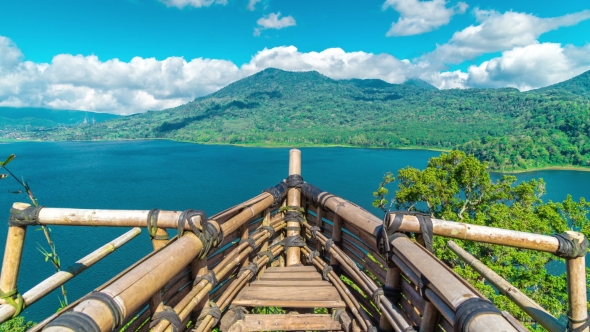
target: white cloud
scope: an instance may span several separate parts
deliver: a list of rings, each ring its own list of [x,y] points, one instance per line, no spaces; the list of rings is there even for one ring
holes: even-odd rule
[[[247,9],[251,11],[254,11],[255,9],[256,4],[262,1],[260,0],[249,0],[249,2],[247,6]]]
[[[277,13],[272,13],[261,18],[257,20],[258,27],[254,29],[254,35],[259,36],[262,30],[269,29],[281,29],[286,27],[295,26],[297,21],[291,16],[286,16],[281,18],[281,13],[279,12]]]
[[[199,8],[204,7],[208,7],[214,4],[226,5],[228,0],[158,0],[163,3],[169,7],[176,7],[180,9],[184,8],[185,6],[189,6]]]
[[[580,12],[552,18],[540,18],[530,14],[509,11],[502,14],[496,11],[475,9],[474,13],[480,25],[472,25],[455,33],[448,43],[437,46],[436,50],[423,56],[422,59],[429,63],[438,63],[442,64],[449,63],[457,64],[487,53],[500,52],[537,43],[537,38],[544,33],[562,27],[575,25],[582,21],[590,18],[590,9]]]
[[[418,1],[420,0],[386,0],[382,7],[384,10],[391,7],[401,14],[397,22],[392,23],[390,30],[386,34],[386,36],[407,36],[420,34],[434,30],[449,23],[452,16],[465,13],[468,6],[465,2],[458,2],[457,5],[449,8],[446,7],[448,1],[444,0]]]

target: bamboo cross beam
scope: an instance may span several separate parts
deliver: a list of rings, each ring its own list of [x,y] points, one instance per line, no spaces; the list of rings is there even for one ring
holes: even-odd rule
[[[54,274],[29,290],[22,295],[27,307],[31,305],[63,284],[81,273],[97,262],[99,261],[137,236],[141,232],[141,228],[134,228],[101,247],[79,260],[73,265],[66,270],[58,272]],[[15,308],[8,304],[0,305],[0,323],[5,321],[16,313]]]
[[[481,275],[497,289],[502,294],[506,296],[542,326],[551,332],[556,331],[566,331],[566,326],[561,323],[558,319],[553,316],[538,304],[512,285],[506,280],[462,248],[452,241],[448,241],[447,245],[457,256]]]

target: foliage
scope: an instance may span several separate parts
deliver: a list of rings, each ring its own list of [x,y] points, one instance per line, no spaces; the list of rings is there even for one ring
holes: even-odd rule
[[[27,321],[26,322],[24,317],[22,316],[18,316],[20,317],[16,317],[4,322],[4,323],[0,324],[0,332],[24,332],[33,327],[36,325],[34,322]]]
[[[590,223],[587,218],[590,204],[583,198],[575,202],[569,194],[563,202],[545,202],[540,198],[546,193],[544,180],[540,179],[517,183],[515,176],[506,176],[495,182],[491,180],[485,164],[477,160],[474,156],[458,151],[452,151],[430,159],[425,170],[408,167],[398,171],[398,188],[395,194],[395,204],[398,209],[421,211],[437,218],[460,221],[467,223],[534,233],[550,235],[563,232],[569,229],[580,231],[588,237],[590,233]],[[548,253],[466,241],[453,240],[557,317],[565,318],[567,314],[567,286],[565,273],[557,276],[548,273],[546,266],[564,260]],[[433,242],[436,255],[490,299],[502,310],[507,310],[531,329],[541,329],[524,312],[484,281],[482,277],[456,257],[446,246],[446,239],[436,236]]]
[[[46,240],[50,249],[49,251],[40,245],[38,244],[37,250],[44,256],[46,262],[50,262],[54,265],[56,272],[61,271],[61,262],[54,243],[51,237],[51,229],[45,225],[41,225],[39,230],[43,231]],[[0,168],[9,174],[0,174],[0,180],[11,176],[25,191],[29,199],[34,206],[38,206],[38,202],[27,182],[25,182],[24,178],[19,179],[16,175],[9,170],[7,166],[16,156],[12,153],[4,162],[0,162]],[[60,303],[60,310],[68,305],[67,292],[64,284],[61,288],[63,299],[59,299]]]
[[[175,108],[124,117],[105,122],[60,129],[19,133],[23,138],[57,140],[169,139],[211,144],[230,144],[276,146],[344,146],[390,148],[426,148],[448,150],[459,148],[488,163],[491,168],[501,170],[527,169],[558,165],[590,166],[590,87],[590,72],[551,87],[525,92],[510,88],[492,89],[439,90],[421,80],[410,80],[402,84],[390,84],[380,80],[333,80],[315,72],[288,72],[271,68],[236,82],[214,93]]]

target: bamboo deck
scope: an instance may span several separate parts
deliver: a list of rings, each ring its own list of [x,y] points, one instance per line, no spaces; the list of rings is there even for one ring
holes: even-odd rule
[[[368,331],[522,331],[526,329],[508,313],[499,311],[472,286],[456,274],[427,250],[427,243],[419,243],[398,232],[422,233],[423,229],[418,216],[407,214],[400,218],[397,232],[386,238],[386,247],[380,240],[393,223],[394,214],[389,225],[353,203],[303,182],[301,178],[301,152],[291,149],[288,178],[260,195],[208,218],[195,211],[99,210],[48,208],[34,209],[27,204],[15,203],[12,210],[0,280],[0,290],[5,294],[0,301],[0,321],[8,320],[84,270],[72,269],[57,273],[21,295],[17,288],[22,249],[27,226],[54,225],[117,227],[133,227],[129,231],[78,261],[85,269],[134,238],[145,228],[150,235],[154,251],[87,295],[37,325],[31,331],[212,331]],[[553,316],[451,241],[449,247],[539,324],[549,331],[571,331],[590,332],[586,307],[586,280],[584,255],[566,257],[570,316],[567,325]],[[560,252],[560,241],[554,236],[533,234],[433,219],[431,235],[441,236],[555,253]],[[169,239],[168,230],[179,228],[182,234]],[[571,232],[568,236],[576,241],[584,241],[583,235]],[[274,313],[262,315],[261,308]]]

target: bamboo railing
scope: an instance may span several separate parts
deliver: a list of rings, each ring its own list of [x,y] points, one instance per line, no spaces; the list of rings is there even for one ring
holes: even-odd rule
[[[343,331],[481,331],[524,331],[524,327],[508,313],[499,311],[481,294],[420,244],[399,232],[421,233],[420,219],[413,215],[405,214],[397,220],[397,232],[384,237],[395,220],[393,214],[388,224],[355,204],[304,182],[301,177],[301,151],[290,150],[288,178],[260,195],[208,218],[200,212],[145,210],[106,210],[35,208],[16,202],[12,211],[0,281],[0,291],[9,295],[0,301],[0,322],[18,314],[21,302],[28,306],[134,237],[146,227],[155,250],[87,295],[37,325],[32,331],[74,331],[78,330],[105,331],[209,331],[225,320],[222,331],[255,331],[257,323],[286,330],[305,330],[311,326],[318,330],[333,330],[338,324]],[[345,309],[332,309],[333,322],[325,315],[313,315],[313,308],[301,309],[297,314],[275,315],[265,318],[252,314],[240,317],[240,308],[233,308],[232,301],[251,281],[264,275],[267,266],[292,268],[302,264],[313,265],[331,285],[346,305]],[[74,268],[55,274],[20,296],[16,290],[23,243],[28,225],[47,225],[135,227],[130,231],[77,262]],[[566,257],[570,314],[567,326],[451,241],[448,247],[548,331],[574,331],[589,332],[586,305],[586,281],[584,257]],[[555,237],[432,219],[432,235],[562,254],[562,241]],[[585,243],[583,235],[573,232],[566,235],[575,243]],[[169,239],[168,229],[179,229],[181,235]],[[294,242],[301,234],[306,243]],[[289,312],[288,298],[282,301]],[[287,278],[283,285],[290,286]]]

